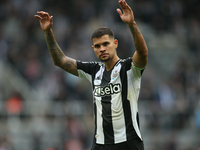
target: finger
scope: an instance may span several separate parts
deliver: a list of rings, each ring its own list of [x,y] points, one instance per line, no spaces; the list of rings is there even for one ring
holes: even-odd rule
[[[49,17],[49,14],[46,12],[42,11],[38,11],[37,14],[41,15],[43,17]]]
[[[120,15],[122,15],[123,8],[124,10],[123,5],[123,1],[121,0],[119,2],[120,8],[121,6],[122,11],[118,8],[117,11],[119,14]]]
[[[43,11],[37,11],[38,14],[49,14],[47,12]]]
[[[118,8],[117,7],[117,11],[120,16],[122,15],[122,11]]]
[[[38,15],[34,15],[34,17],[38,18],[39,20],[43,19]]]
[[[53,22],[53,16],[51,16],[50,19],[51,22]]]
[[[121,8],[124,14],[125,11],[126,12],[131,12],[132,10],[128,4],[124,1],[120,2],[122,3],[119,3]]]
[[[125,0],[121,0],[120,2],[119,0],[119,4],[122,9],[126,9],[128,6]]]
[[[37,11],[37,14],[41,15],[45,12],[42,11]]]
[[[119,1],[119,6],[120,4],[121,9],[124,9],[124,5],[123,1]]]

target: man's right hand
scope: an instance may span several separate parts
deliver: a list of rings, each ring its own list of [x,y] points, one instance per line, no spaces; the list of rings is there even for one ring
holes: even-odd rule
[[[38,18],[40,23],[40,25],[43,31],[46,33],[50,32],[51,28],[53,24],[53,16],[51,16],[46,12],[42,11],[38,11],[37,14],[39,15],[34,15],[34,17]]]

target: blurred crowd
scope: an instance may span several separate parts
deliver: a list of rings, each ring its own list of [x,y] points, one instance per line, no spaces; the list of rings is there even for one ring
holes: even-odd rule
[[[49,103],[62,104],[58,108],[59,111],[64,103],[73,100],[87,103],[91,103],[87,117],[83,116],[81,118],[65,115],[64,120],[58,117],[54,120],[62,120],[64,130],[58,131],[65,134],[61,139],[65,139],[64,142],[60,141],[62,146],[53,148],[57,150],[78,150],[89,149],[92,141],[91,125],[92,115],[92,102],[91,89],[89,83],[85,81],[72,76],[55,66],[52,61],[46,45],[44,34],[40,27],[39,22],[34,16],[37,11],[46,11],[53,16],[53,30],[58,43],[66,55],[75,59],[85,61],[94,61],[96,58],[91,47],[92,44],[90,36],[95,29],[102,26],[110,27],[114,32],[116,37],[119,41],[118,53],[121,58],[132,56],[134,49],[132,38],[128,28],[121,20],[116,10],[119,6],[117,0],[18,0],[0,0],[0,61],[6,63],[11,63],[19,72],[32,88],[44,95],[48,99]],[[200,126],[200,105],[199,101],[200,97],[200,61],[199,57],[200,43],[200,0],[127,0],[127,3],[132,7],[135,17],[135,21],[139,24],[147,26],[152,30],[155,36],[160,35],[171,34],[187,46],[184,54],[177,58],[171,72],[164,75],[153,65],[152,54],[153,50],[149,49],[149,63],[143,77],[140,98],[141,101],[146,101],[148,106],[142,105],[145,107],[143,114],[143,125],[145,129],[153,130],[156,129],[162,130],[180,131],[192,127],[197,131],[195,137],[200,138],[199,134]],[[0,87],[0,100],[6,103],[8,114],[13,113],[12,102],[17,103],[18,109],[13,111],[19,111],[23,112],[23,101],[27,100],[15,94],[8,96],[3,94],[3,87]],[[151,149],[177,150],[178,147],[176,139],[169,138],[168,143],[165,143],[165,148],[158,144]],[[7,138],[3,135],[0,140],[0,150],[11,150],[12,145],[8,146]],[[200,140],[187,147],[183,150],[194,150],[200,147]],[[36,144],[41,143],[40,134],[33,134],[33,140]],[[41,146],[35,146],[34,150],[40,150]],[[141,33],[145,36],[149,32],[146,30]],[[146,37],[147,46],[151,39]],[[168,67],[167,65],[162,67]]]

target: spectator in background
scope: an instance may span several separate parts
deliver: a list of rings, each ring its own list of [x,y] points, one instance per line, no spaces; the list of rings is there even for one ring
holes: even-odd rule
[[[20,116],[23,109],[23,102],[22,97],[19,93],[15,93],[7,100],[6,104],[6,108],[8,115],[8,127],[11,129],[9,130],[15,131],[13,130],[18,130],[19,126],[20,128],[21,121]]]
[[[19,116],[21,114],[23,106],[22,98],[20,94],[18,93],[13,94],[7,101],[6,104],[6,109],[9,115],[14,116]]]
[[[8,136],[6,135],[1,135],[0,138],[0,150],[13,150],[13,149],[8,139]]]

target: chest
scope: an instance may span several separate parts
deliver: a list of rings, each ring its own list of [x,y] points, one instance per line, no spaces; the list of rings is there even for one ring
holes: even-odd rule
[[[114,67],[113,69],[108,71],[106,70],[104,70],[106,69],[102,67],[96,74],[93,82],[95,83],[92,83],[96,86],[100,86],[104,87],[105,86],[118,84],[120,81],[120,76],[121,66],[117,66],[119,67]]]
[[[101,97],[109,96],[114,95],[121,92],[121,85],[120,72],[121,68],[120,67],[116,67],[109,71],[107,71],[103,68],[99,70],[99,71],[96,75],[94,81],[94,96]]]

